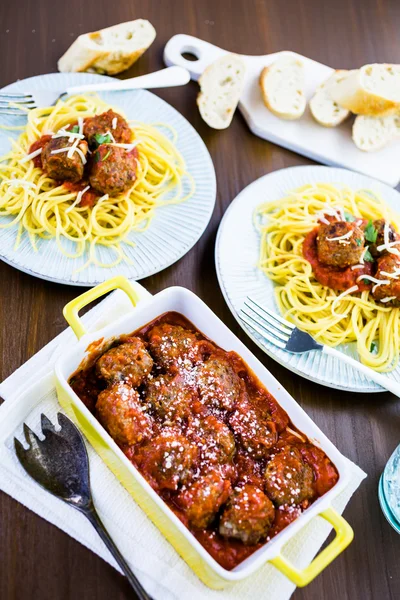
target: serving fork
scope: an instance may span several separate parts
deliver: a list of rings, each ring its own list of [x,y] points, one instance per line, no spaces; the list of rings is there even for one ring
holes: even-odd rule
[[[385,389],[400,397],[400,384],[384,375],[380,374],[364,365],[358,361],[331,347],[318,343],[311,335],[306,332],[302,331],[294,325],[270,309],[261,305],[252,298],[247,297],[241,310],[239,315],[242,321],[266,340],[275,346],[283,350],[293,353],[304,353],[312,351],[320,351],[328,355],[336,358],[348,364]]]
[[[182,67],[177,66],[173,66],[155,72],[133,78],[123,80],[107,81],[103,83],[96,83],[69,87],[65,90],[45,90],[33,91],[22,93],[7,91],[0,92],[0,114],[12,115],[21,117],[26,116],[30,109],[51,106],[56,103],[58,99],[64,96],[86,92],[107,91],[118,91],[138,89],[147,89],[162,88],[178,86],[187,84],[190,80],[190,74],[188,70]]]
[[[105,528],[95,509],[90,488],[89,461],[85,444],[82,435],[74,424],[63,413],[58,413],[57,418],[61,429],[57,432],[51,421],[42,413],[41,418],[41,428],[45,439],[41,440],[24,422],[23,428],[26,441],[29,446],[27,450],[18,439],[14,437],[14,443],[17,456],[25,471],[40,485],[45,489],[82,513],[91,523],[129,581],[139,600],[152,600],[133,573]]]

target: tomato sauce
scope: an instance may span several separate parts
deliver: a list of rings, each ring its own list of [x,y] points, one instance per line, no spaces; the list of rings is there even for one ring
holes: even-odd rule
[[[251,406],[257,408],[257,415],[274,423],[278,441],[261,457],[252,455],[239,439],[235,439],[236,452],[222,467],[213,462],[206,464],[207,458],[195,462],[195,469],[224,469],[225,477],[231,481],[232,488],[244,481],[263,490],[265,481],[265,471],[268,460],[282,449],[296,446],[301,454],[304,462],[311,466],[314,474],[313,497],[297,505],[275,505],[275,516],[267,535],[260,542],[247,545],[240,540],[220,535],[218,523],[219,512],[209,526],[201,528],[193,527],[185,510],[178,502],[178,490],[162,487],[158,484],[142,459],[149,452],[146,444],[139,443],[129,446],[120,443],[120,448],[175,514],[216,561],[226,569],[231,570],[256,551],[291,523],[311,504],[335,485],[338,479],[338,472],[324,452],[315,446],[291,422],[288,415],[250,369],[240,356],[234,352],[225,352],[202,334],[184,316],[170,311],[135,332],[110,341],[100,340],[89,347],[86,359],[69,379],[70,386],[95,416],[97,396],[106,388],[106,382],[99,377],[96,371],[96,361],[106,350],[128,342],[131,337],[139,337],[146,345],[150,330],[156,325],[168,324],[181,326],[197,336],[197,343],[202,344],[204,361],[215,351],[222,353],[244,385]],[[213,413],[201,403],[194,391],[193,402],[190,407],[192,416],[204,418]],[[165,425],[157,412],[150,412],[155,432],[149,443],[153,445],[155,438]],[[187,435],[188,422],[183,418],[173,423],[180,435]],[[162,368],[153,354],[154,365],[151,377],[159,376]],[[229,426],[229,410],[218,414],[218,419]],[[137,389],[142,398],[146,399],[146,388],[142,386]]]
[[[51,138],[53,136],[49,135],[43,135],[30,146],[28,154],[30,154],[35,151],[39,149],[44,147]],[[43,168],[42,163],[41,154],[39,154],[39,155],[32,159],[35,167],[38,168]]]
[[[82,195],[79,206],[84,207],[92,208],[96,203],[100,195],[92,187]],[[70,182],[66,181],[64,182],[60,182],[68,191],[77,193],[85,189],[88,185],[88,181],[82,180],[78,182]]]
[[[360,292],[365,291],[370,289],[371,285],[368,280],[364,280],[356,281],[361,275],[372,275],[372,263],[367,262],[358,269],[352,269],[350,266],[345,268],[337,268],[323,264],[319,261],[317,251],[317,245],[316,241],[318,233],[318,227],[308,233],[303,243],[303,256],[312,266],[314,275],[318,282],[325,286],[338,291],[344,291],[357,284]]]

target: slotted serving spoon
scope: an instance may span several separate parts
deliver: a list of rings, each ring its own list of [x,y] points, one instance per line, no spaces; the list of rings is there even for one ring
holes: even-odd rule
[[[41,418],[41,429],[46,439],[42,440],[24,423],[24,435],[29,446],[27,450],[18,439],[14,437],[14,443],[17,456],[21,464],[28,474],[41,486],[52,494],[84,514],[93,526],[125,575],[140,600],[152,600],[133,573],[111,538],[96,511],[91,494],[88,455],[82,435],[69,418],[59,412],[57,418],[61,428],[58,432],[49,419],[42,413]]]

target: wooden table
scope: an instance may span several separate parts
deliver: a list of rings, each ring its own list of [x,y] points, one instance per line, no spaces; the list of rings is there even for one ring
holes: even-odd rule
[[[240,114],[236,115],[230,128],[222,132],[213,131],[202,122],[195,104],[198,87],[193,82],[186,87],[161,91],[159,95],[179,110],[194,126],[206,142],[215,164],[218,184],[217,204],[211,222],[199,243],[179,262],[165,271],[142,282],[153,293],[171,285],[184,285],[199,295],[250,348],[286,387],[339,449],[369,474],[344,513],[356,532],[354,543],[326,571],[304,590],[297,590],[293,597],[298,600],[393,599],[400,597],[400,538],[388,525],[380,510],[377,495],[378,479],[388,458],[400,440],[400,402],[389,394],[359,395],[330,390],[294,375],[260,352],[239,328],[221,296],[214,268],[214,242],[220,219],[231,201],[245,186],[263,174],[289,166],[311,164],[308,160],[252,136]],[[236,0],[143,0],[139,3],[122,0],[67,0],[39,0],[32,2],[14,0],[0,4],[0,86],[33,75],[56,71],[57,60],[78,34],[139,17],[148,18],[157,29],[157,39],[151,48],[126,75],[133,76],[161,68],[163,46],[176,33],[192,34],[228,49],[246,54],[261,54],[289,49],[334,67],[351,68],[370,62],[400,62],[400,2],[396,0],[354,0],[286,2]],[[69,537],[0,492],[0,599],[5,600],[64,600],[77,598],[95,600],[132,598],[129,586],[110,566]],[[82,290],[34,279],[0,262],[0,380],[7,376],[65,328],[61,307]]]

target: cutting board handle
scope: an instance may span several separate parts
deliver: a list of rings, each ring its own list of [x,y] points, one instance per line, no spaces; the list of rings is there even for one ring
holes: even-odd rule
[[[214,45],[192,36],[184,34],[177,34],[170,39],[167,43],[164,50],[164,61],[167,66],[173,66],[175,65],[183,67],[189,71],[192,79],[197,81],[207,66],[219,57],[227,53],[226,51]],[[197,57],[197,60],[187,60],[182,54],[189,53]]]

